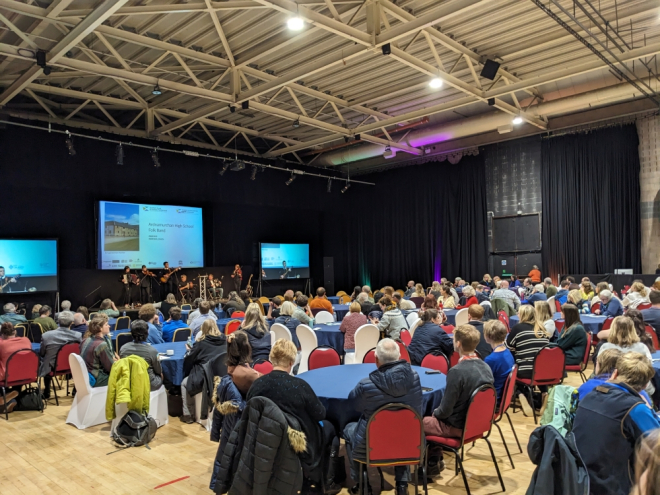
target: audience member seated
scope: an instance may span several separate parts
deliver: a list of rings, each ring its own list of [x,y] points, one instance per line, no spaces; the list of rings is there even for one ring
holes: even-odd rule
[[[280,316],[280,309],[283,303],[283,301],[280,297],[275,297],[271,298],[268,311],[266,317],[269,320],[274,320]]]
[[[492,353],[483,360],[490,368],[494,379],[493,383],[496,390],[498,403],[500,401],[505,383],[515,363],[515,359],[506,345],[507,330],[504,324],[498,320],[490,320],[484,324],[484,337],[487,343],[492,347]]]
[[[299,350],[300,348],[300,344],[296,332],[298,325],[300,325],[300,321],[293,317],[293,314],[295,310],[295,307],[293,303],[285,300],[280,309],[280,316],[274,320],[274,323],[278,323],[284,325],[290,332],[294,343]]]
[[[90,385],[93,387],[100,387],[107,386],[110,374],[111,368],[115,361],[119,359],[117,354],[112,351],[112,344],[109,337],[110,328],[107,317],[99,315],[90,321],[88,327],[88,331],[83,337],[80,355],[86,365],[88,373],[90,374]]]
[[[646,324],[648,324],[652,327],[660,337],[660,291],[651,290],[649,295],[650,303],[652,304],[652,308],[641,310],[641,313]]]
[[[547,301],[547,297],[544,292],[545,286],[542,284],[536,284],[533,288],[531,293],[528,297],[527,295],[525,303],[533,305],[537,302],[542,301]]]
[[[453,309],[456,307],[455,300],[451,292],[451,288],[447,285],[443,285],[440,290],[441,292],[441,297],[439,302],[441,302],[443,306],[443,309]]]
[[[362,288],[359,286],[355,286],[352,293],[350,297],[351,302],[356,301],[358,296],[362,291]]]
[[[226,315],[231,316],[229,313],[234,311],[246,311],[246,306],[243,300],[239,298],[237,292],[231,291],[228,296],[228,300],[223,306],[223,310],[228,314]]]
[[[569,292],[568,288],[571,282],[565,279],[560,282],[560,287],[555,296],[555,301],[558,301],[561,305],[566,304]],[[553,312],[554,310],[556,308],[553,308]]]
[[[246,310],[248,305],[252,302],[247,292],[248,291],[243,290],[239,292],[239,299],[244,303]],[[289,290],[284,294],[287,294],[291,301],[293,300],[293,291]]]
[[[44,333],[51,330],[55,330],[58,326],[57,324],[51,316],[51,308],[47,305],[43,305],[39,311],[39,317],[33,320],[35,323],[39,323]]]
[[[594,311],[594,314],[599,315],[610,317],[614,317],[619,316],[623,314],[623,307],[621,302],[617,298],[613,297],[611,290],[604,290],[599,293],[599,297],[601,304],[600,308]]]
[[[133,342],[125,343],[118,352],[121,359],[133,355],[143,358],[148,364],[148,372],[151,392],[159,389],[163,383],[163,375],[158,353],[154,347],[148,344],[147,340],[149,332],[148,324],[142,320],[134,320],[130,326],[130,331],[133,338]]]
[[[331,302],[327,299],[325,290],[323,287],[319,287],[316,291],[317,295],[309,304],[310,309],[321,309],[326,311],[334,315],[334,310]]]
[[[484,337],[483,319],[485,312],[485,308],[478,304],[473,304],[468,309],[468,324],[474,326],[478,331],[480,336],[480,340],[476,348],[476,351],[481,358],[484,359],[492,352],[492,348],[486,341]]]
[[[463,295],[466,299],[465,304],[456,306],[456,309],[468,308],[472,305],[479,305],[479,302],[475,294],[476,293],[473,287],[469,286],[465,286],[463,289]]]
[[[212,314],[213,314],[210,310],[210,303],[207,301],[202,301],[199,305],[199,310],[200,314],[193,322],[189,324],[193,338],[196,339],[196,337],[199,332],[201,327],[206,320],[211,320],[216,321],[216,318],[213,318]]]
[[[369,303],[374,304],[374,297],[372,296],[372,292],[370,286],[366,285],[365,284],[362,288],[362,292],[366,293],[368,297],[368,302],[371,302]]]
[[[568,289],[569,291],[574,290],[579,290],[580,288],[580,286],[575,282],[575,278],[571,276],[568,276],[567,279],[568,280],[570,284],[569,283]]]
[[[431,288],[430,294],[434,296],[437,300],[442,296],[441,289],[441,284],[437,281],[433,281]]]
[[[532,375],[534,359],[538,353],[543,347],[547,346],[550,341],[545,327],[542,322],[536,322],[534,308],[529,305],[524,305],[520,307],[518,314],[519,318],[519,323],[513,326],[507,337],[507,345],[514,357],[518,368],[518,377],[531,379]],[[519,393],[518,397],[524,414],[528,417],[533,415],[532,407],[523,393]],[[547,387],[541,386],[539,387],[545,400],[547,396]]]
[[[0,316],[0,324],[5,323],[10,323],[14,326],[18,324],[24,323],[28,322],[25,316],[16,313],[16,306],[12,303],[6,303],[3,307],[4,314]]]
[[[439,309],[439,306],[437,301],[435,297],[431,294],[430,294],[425,297],[420,309],[418,313],[421,317],[421,315],[425,310],[430,309]]]
[[[646,322],[645,322],[641,311],[637,309],[630,309],[626,312],[626,316],[632,319],[637,335],[642,343],[648,347],[652,355],[656,350],[653,343],[653,337],[646,332]]]
[[[428,353],[435,356],[443,354],[450,360],[453,351],[453,342],[441,326],[443,322],[444,313],[436,308],[429,308],[422,312],[420,316],[422,322],[416,329],[412,337],[412,341],[408,347],[409,354],[413,365],[420,366],[423,359]]]
[[[421,283],[417,283],[415,286],[415,290],[414,291],[410,297],[419,297],[424,298],[426,295],[423,285]]]
[[[85,306],[79,306],[77,310],[78,313],[81,313],[84,317],[86,321],[89,320],[89,311],[87,307]]]
[[[374,303],[370,303],[369,300],[368,294],[364,292],[361,292],[357,299],[358,302],[361,306],[361,312],[367,317],[370,311]]]
[[[558,291],[556,286],[553,285],[552,280],[550,277],[546,277],[543,282],[545,289],[545,293],[548,299],[556,295]]]
[[[219,330],[214,319],[206,319],[202,325],[200,334],[191,348],[186,342],[187,351],[183,363],[183,379],[181,383],[182,406],[183,414],[180,419],[184,423],[190,424],[194,422],[195,410],[195,395],[203,390],[204,378],[204,365],[227,351],[227,339]]]
[[[273,372],[256,379],[247,393],[247,402],[254,397],[265,397],[273,401],[283,413],[296,419],[306,437],[307,449],[299,457],[306,481],[303,485],[303,493],[308,493],[307,489],[312,483],[318,486],[323,478],[322,473],[327,473],[330,459],[338,457],[339,443],[334,426],[329,421],[325,420],[326,410],[309,384],[300,378],[290,375],[298,352],[295,346],[290,340],[278,339],[271,350],[270,359],[273,365]],[[342,486],[334,483],[334,479],[327,479],[325,490],[317,490],[317,493],[338,494]]]
[[[386,295],[380,299],[378,304],[382,309],[383,313],[382,317],[378,318],[370,317],[371,322],[378,326],[379,330],[385,334],[386,336],[395,340],[399,338],[401,329],[407,329],[408,325],[406,319],[390,297]]]
[[[309,298],[301,294],[302,295],[297,296],[295,301],[296,305],[296,308],[294,312],[293,317],[297,319],[302,323],[310,327],[314,327],[314,317],[308,304]],[[359,294],[362,292],[358,292],[358,296]]]
[[[582,300],[589,303],[595,297],[595,293],[590,281],[586,280],[581,283],[580,292],[580,296]]]
[[[580,314],[576,306],[568,303],[562,306],[562,318],[565,321],[563,329],[556,344],[565,351],[565,365],[578,365],[582,363],[585,354],[587,343],[587,335],[580,319]]]
[[[636,448],[635,477],[635,485],[630,493],[632,495],[640,495],[655,494],[660,492],[660,481],[657,475],[659,469],[660,453],[660,430],[655,429],[641,438],[639,443]],[[656,274],[658,273],[658,269],[656,269]]]
[[[400,359],[400,350],[396,342],[388,338],[379,341],[376,348],[375,355],[377,369],[359,382],[349,395],[349,400],[354,404],[358,405],[361,415],[359,421],[347,424],[343,431],[352,479],[358,481],[359,465],[353,459],[366,460],[366,432],[367,424],[373,413],[383,406],[392,403],[401,403],[412,407],[418,414],[422,414],[422,392],[419,376],[405,360]],[[396,466],[395,471],[396,495],[402,495],[407,493],[407,484],[410,479],[409,469],[404,466]],[[358,493],[358,484],[351,489],[351,493]]]
[[[98,313],[104,314],[110,318],[115,318],[119,317],[119,312],[116,307],[114,302],[109,299],[104,299],[101,304]]]
[[[57,353],[62,345],[72,342],[80,343],[82,339],[82,335],[78,332],[71,329],[74,319],[74,315],[69,311],[59,313],[60,327],[43,334],[39,352],[42,359],[39,371],[39,376],[43,377],[44,387],[44,399],[50,398],[51,378],[48,374],[55,369]]]
[[[355,353],[355,344],[354,337],[355,333],[359,327],[368,323],[367,317],[361,312],[361,305],[357,302],[352,302],[349,308],[349,314],[344,317],[341,323],[340,330],[344,335],[344,349],[345,353]]]
[[[162,337],[165,342],[172,342],[175,331],[180,328],[187,328],[187,323],[185,323],[181,320],[182,314],[181,310],[178,306],[174,306],[169,309],[169,318],[163,323],[162,328]]]
[[[630,289],[622,301],[622,305],[626,308],[632,309],[637,308],[641,304],[649,304],[650,300],[649,295],[650,291],[646,288],[642,282],[637,281],[632,284]]]
[[[384,295],[388,295],[391,299],[394,293],[394,288],[390,286],[385,286],[383,289]],[[418,284],[416,285],[420,285],[422,284]]]
[[[31,350],[31,343],[27,337],[17,337],[15,327],[9,322],[1,323],[0,330],[0,384],[4,382],[7,362],[10,356],[15,352],[21,350]],[[6,404],[0,395],[0,412],[12,412],[17,403],[15,399],[18,395],[18,390],[6,390]]]
[[[73,324],[70,329],[79,332],[81,336],[85,334],[88,329],[87,323],[85,315],[79,312],[74,314],[74,319]]]
[[[523,287],[523,294],[525,299],[529,299],[534,293],[534,285],[531,280],[532,279],[528,277],[524,279],[522,287]]]
[[[414,302],[404,298],[399,293],[395,292],[393,296],[393,300],[402,311],[411,310],[415,310],[416,306]]]
[[[475,297],[477,298],[479,305],[483,302],[489,302],[490,300],[489,296],[484,292],[485,288],[486,287],[479,283],[475,289]]]
[[[39,310],[41,309],[42,305],[40,304],[36,304],[32,307],[31,312],[31,318],[29,319],[33,320],[39,317]],[[16,313],[19,314],[21,313]]]
[[[415,282],[411,279],[407,284],[406,289],[404,293],[404,297],[408,298],[412,297],[415,291]]]
[[[152,345],[164,343],[163,335],[156,309],[153,304],[145,304],[140,307],[138,314],[138,319],[145,321],[148,325],[149,331],[149,335],[146,341]]]
[[[469,404],[474,391],[485,384],[493,384],[493,375],[490,368],[475,352],[481,336],[476,328],[470,325],[460,325],[453,334],[453,341],[454,351],[459,353],[459,362],[448,371],[446,382],[446,389],[439,407],[433,411],[432,416],[423,418],[424,431],[427,436],[436,436],[461,439]],[[427,476],[437,476],[445,467],[441,448],[435,445],[429,447],[428,458],[428,471]]]
[[[640,396],[640,392],[646,388],[655,373],[650,360],[643,355],[636,352],[626,352],[616,360],[616,368],[607,382],[597,386],[580,401],[575,417],[572,430],[580,456],[587,468],[590,480],[590,493],[608,495],[620,495],[629,494],[631,487],[630,474],[634,460],[634,449],[639,440],[647,433],[660,428],[660,422],[652,410]]]
[[[541,281],[541,273],[538,266],[537,265],[533,265],[532,269],[528,274],[528,276],[533,284],[539,284]]]
[[[541,327],[541,325],[551,342],[555,342],[558,338],[558,334],[552,312],[549,304],[545,301],[539,301],[534,304],[535,321],[537,326]]]
[[[501,299],[507,302],[511,309],[517,310],[517,308],[522,304],[518,295],[515,291],[509,290],[509,282],[503,279],[500,284],[500,288],[492,291],[491,296],[491,300],[496,299]]]
[[[67,300],[63,300],[60,304],[61,310],[60,312],[68,311],[71,311],[71,302]],[[56,312],[54,319],[57,324],[59,316],[59,311],[57,314]]]
[[[252,360],[255,361],[268,359],[271,349],[271,337],[268,325],[265,318],[261,313],[259,305],[255,303],[250,303],[247,308],[245,313],[245,317],[239,328],[244,331],[247,335],[251,349]]]
[[[590,307],[588,302],[582,299],[581,292],[578,290],[574,289],[570,290],[567,299],[567,303],[575,305],[578,310],[580,314],[590,314]]]
[[[493,279],[489,274],[485,274],[482,280],[479,284],[483,286],[492,289],[496,288],[495,287],[494,281]]]
[[[627,316],[620,316],[613,319],[611,327],[607,336],[607,342],[601,346],[599,352],[609,349],[615,348],[620,350],[625,353],[628,352],[637,352],[642,354],[652,361],[652,356],[648,347],[640,341],[633,320]]]
[[[616,367],[616,363],[618,359],[623,353],[617,349],[608,349],[598,354],[593,375],[584,383],[578,388],[579,400],[581,400],[590,392],[599,385],[601,385],[609,380]],[[646,392],[643,389],[640,394],[647,402],[650,406],[652,404]]]
[[[160,302],[160,310],[163,314],[164,315],[169,315],[170,313],[169,312],[172,307],[178,306],[178,304],[174,295],[175,294],[169,293],[166,297],[165,301]]]

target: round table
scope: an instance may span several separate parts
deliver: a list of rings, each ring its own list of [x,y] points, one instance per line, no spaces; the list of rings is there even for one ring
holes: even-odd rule
[[[598,315],[586,314],[580,315],[580,319],[585,329],[593,334],[597,334],[601,329],[605,320],[607,319],[607,317]],[[511,328],[515,325],[519,323],[519,317],[516,315],[509,317],[510,326]],[[553,320],[561,320],[561,312],[557,312],[553,314]]]
[[[354,405],[348,398],[350,393],[361,379],[368,377],[370,373],[376,370],[376,364],[354,364],[328,367],[305,372],[298,375],[298,377],[308,382],[326,409],[326,418],[332,422],[341,432],[348,423],[356,421],[360,418],[361,412],[356,410]],[[433,389],[422,394],[422,416],[430,416],[433,410],[438,407],[443,397],[446,386],[446,376],[442,374],[425,374],[426,368],[411,366],[419,375],[422,387],[427,387]]]
[[[174,356],[160,356],[160,363],[165,378],[177,386],[181,385],[183,378],[183,363],[186,352],[186,342],[170,342],[166,343],[152,345],[160,353],[165,353],[169,350],[174,350]]]
[[[340,330],[340,323],[331,323],[327,324],[318,324],[314,325],[313,329],[316,333],[318,345],[320,346],[324,345],[332,347],[342,356],[344,353],[344,335]]]
[[[327,299],[333,304],[339,304],[339,297],[337,296],[327,296]]]
[[[447,318],[447,323],[455,326],[456,325],[455,320],[455,316],[458,311],[459,310],[453,309],[445,309],[444,312]]]
[[[333,308],[335,316],[335,321],[339,322],[343,320],[344,316],[345,317],[349,310],[349,305],[347,304],[333,304]]]

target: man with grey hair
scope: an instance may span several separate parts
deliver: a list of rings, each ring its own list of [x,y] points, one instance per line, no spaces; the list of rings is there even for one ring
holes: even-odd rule
[[[610,317],[622,316],[623,312],[623,306],[620,300],[615,298],[610,290],[600,290],[599,296],[601,303],[600,309],[595,309],[594,314]]]
[[[39,353],[42,359],[41,365],[39,371],[39,376],[44,378],[44,399],[50,399],[50,389],[52,378],[49,374],[55,369],[57,356],[59,349],[65,344],[74,342],[80,343],[82,339],[82,335],[78,332],[71,329],[74,319],[74,315],[71,311],[60,312],[59,323],[59,327],[43,334]]]
[[[413,280],[409,280],[407,285],[405,293],[404,292],[404,297],[411,297],[415,290],[415,283]]]
[[[23,315],[16,314],[16,306],[12,303],[6,303],[3,307],[4,314],[0,318],[0,324],[8,322],[13,324],[14,326],[21,323],[26,323],[27,321],[26,317]]]
[[[366,293],[368,298],[368,301],[372,304],[374,304],[374,298],[370,295],[372,292],[370,286],[366,285],[365,284],[362,288],[362,292]]]
[[[71,311],[71,302],[67,300],[65,300],[60,303],[61,311],[55,314],[54,320],[57,322],[59,318],[60,313],[66,311]]]
[[[71,330],[78,332],[83,335],[87,332],[88,326],[84,316],[82,313],[74,313],[74,321],[72,327],[71,325]]]
[[[558,291],[557,287],[553,285],[552,279],[550,277],[546,277],[543,282],[545,287],[545,293],[548,299],[555,296],[556,295]],[[552,308],[553,310],[554,312],[554,308]]]
[[[509,282],[506,280],[502,280],[500,284],[500,288],[493,291],[491,295],[491,301],[494,299],[500,299],[505,300],[512,309],[517,310],[521,303],[520,299],[517,294],[513,291],[509,289]]]
[[[351,476],[353,480],[358,480],[359,467],[354,459],[366,461],[366,428],[370,417],[381,407],[391,403],[404,403],[422,415],[422,391],[419,377],[407,361],[400,359],[400,352],[398,344],[393,339],[385,338],[378,342],[375,353],[376,365],[377,369],[370,373],[368,377],[362,379],[349,394],[349,401],[356,406],[361,413],[360,419],[356,422],[347,424],[344,429],[344,438],[346,442],[346,450],[350,462]],[[407,493],[407,484],[410,478],[409,468],[403,466],[395,466],[396,495],[402,495]],[[349,493],[358,493],[358,484],[351,489]]]
[[[545,286],[539,283],[534,286],[533,289],[532,294],[526,299],[525,303],[533,305],[538,301],[547,301],[547,297],[545,293],[544,294]]]

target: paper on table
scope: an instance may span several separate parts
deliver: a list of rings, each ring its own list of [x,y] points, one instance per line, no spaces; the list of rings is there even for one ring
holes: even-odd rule
[[[171,359],[170,358],[170,356],[164,355],[159,355],[159,360]]]

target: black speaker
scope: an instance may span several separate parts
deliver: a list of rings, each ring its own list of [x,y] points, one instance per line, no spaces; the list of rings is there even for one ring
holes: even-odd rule
[[[245,110],[249,109],[249,101],[243,101],[241,105],[243,107],[241,108]]]
[[[382,54],[385,55],[390,55],[391,53],[391,46],[388,42],[387,44],[382,45]]]
[[[323,257],[323,269],[324,273],[323,286],[325,288],[328,295],[335,295],[334,282],[334,257]]]
[[[485,78],[490,80],[494,80],[499,69],[500,64],[493,60],[487,59],[481,72],[481,76]]]

